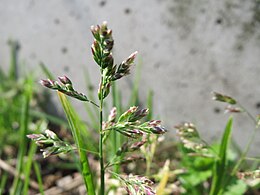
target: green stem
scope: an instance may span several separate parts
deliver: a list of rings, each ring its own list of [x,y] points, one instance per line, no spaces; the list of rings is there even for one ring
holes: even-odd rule
[[[258,127],[257,121],[255,119],[251,114],[251,113],[246,110],[240,103],[239,106],[240,107],[241,107],[252,121],[254,122],[255,126],[254,130],[247,144],[245,149],[241,155],[240,159],[238,161],[233,169],[231,173],[232,176],[236,174],[240,166],[243,162],[244,161],[249,150],[254,140]]]
[[[149,155],[150,155],[149,153],[146,157],[146,170],[145,174],[146,176],[150,176],[151,163],[151,159]]]
[[[90,100],[85,100],[88,102],[92,104],[97,107],[99,107],[94,101]]]
[[[251,145],[252,145],[253,142],[258,128],[256,127],[254,130],[254,131],[251,136],[247,144],[245,149],[242,154],[240,158],[233,169],[231,173],[232,176],[236,174],[240,166],[243,162],[244,161],[249,150]]]
[[[244,111],[245,111],[245,112],[248,116],[253,122],[256,126],[257,128],[257,121],[256,121],[254,116],[248,111],[247,112],[247,108],[246,110],[242,105],[238,103],[239,107]]]
[[[104,195],[105,193],[105,188],[104,171],[104,167],[103,150],[103,132],[102,128],[103,116],[103,91],[102,87],[101,87],[100,92],[101,96],[100,100],[99,113],[100,113],[99,120],[100,118],[99,125],[100,133],[99,144],[99,148],[100,164],[100,180],[101,184],[100,189],[100,195]],[[102,74],[101,82],[101,86],[102,86],[103,82],[103,76]]]

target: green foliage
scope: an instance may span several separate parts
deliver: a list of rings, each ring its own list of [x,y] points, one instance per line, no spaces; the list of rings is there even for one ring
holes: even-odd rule
[[[242,178],[246,181],[245,177],[247,176],[252,179],[259,178],[258,170],[255,171],[238,173],[238,171],[241,167],[242,162],[246,160],[246,155],[251,145],[258,127],[257,118],[256,119],[232,97],[214,92],[214,96],[213,99],[222,102],[229,104],[225,111],[232,113],[237,113],[244,112],[253,120],[256,125],[256,127],[246,147],[242,153],[239,159],[235,157],[239,155],[234,153],[230,148],[233,119],[232,116],[228,121],[226,127],[223,133],[221,141],[215,145],[211,146],[201,138],[195,126],[191,123],[186,123],[176,126],[178,134],[181,140],[180,153],[181,151],[181,162],[180,166],[185,168],[187,170],[178,177],[184,188],[185,194],[208,194],[212,195],[229,194],[242,194],[247,191],[248,187],[247,183],[241,180]],[[210,187],[205,188],[204,184],[208,185],[211,183]],[[239,174],[239,178],[235,175]]]
[[[32,165],[37,146],[26,138],[26,134],[33,132],[34,133],[39,133],[47,128],[46,118],[50,118],[59,121],[56,117],[52,117],[40,111],[39,102],[37,98],[38,93],[35,88],[34,74],[32,72],[20,71],[22,66],[18,59],[19,44],[15,41],[9,41],[11,56],[8,74],[0,68],[0,145],[0,158],[9,163],[9,159],[17,158],[16,169],[16,174],[14,175],[3,171],[1,177],[0,190],[2,194],[10,193],[11,194],[29,194],[29,185],[35,189],[40,188],[43,192],[43,186],[36,183],[31,182],[31,177],[33,173]],[[39,173],[39,166],[37,177],[39,182],[41,180],[41,176]],[[8,148],[13,152],[10,153],[6,152]],[[9,181],[11,177],[12,181]]]
[[[247,190],[248,187],[244,181],[236,179],[237,178],[233,178],[233,179],[230,183],[225,190],[225,192],[223,192],[223,195],[239,195],[244,194]]]
[[[29,84],[27,84],[25,90],[26,90],[23,99],[22,110],[21,114],[21,118],[20,135],[20,143],[19,141],[20,149],[18,155],[18,161],[17,168],[18,176],[14,181],[12,189],[13,192],[11,193],[15,194],[17,193],[17,189],[19,185],[20,178],[21,172],[22,174],[23,157],[25,156],[26,148],[27,141],[26,136],[28,132],[29,111],[29,103],[31,99],[32,93],[31,85]]]
[[[181,159],[179,167],[185,170],[184,173],[183,173],[178,176],[178,180],[180,181],[182,186],[185,190],[185,194],[202,194],[208,191],[204,188],[204,184],[208,179],[212,177],[212,170],[214,163],[214,158],[209,158],[201,156],[190,156],[191,149],[187,149],[181,145],[179,146],[179,150],[181,153]]]
[[[6,158],[4,148],[10,146],[19,146],[17,165],[17,175],[13,181],[12,193],[18,193],[21,189],[21,184],[20,175],[24,174],[28,175],[30,172],[30,170],[23,169],[23,159],[27,152],[27,141],[25,136],[28,132],[28,125],[31,124],[32,120],[29,114],[30,104],[32,98],[33,92],[33,86],[32,77],[27,76],[22,78],[18,74],[18,62],[17,57],[18,53],[19,45],[16,41],[10,41],[9,43],[11,50],[10,68],[8,74],[5,74],[4,70],[0,69],[0,115],[1,113],[0,122],[0,158]],[[8,173],[4,172],[3,177],[1,181],[1,189],[5,189],[7,174]],[[10,156],[7,158],[13,157],[17,157],[15,156]],[[24,187],[28,184],[24,183]],[[0,192],[4,194],[4,191]],[[23,191],[27,191],[26,189]]]
[[[243,194],[247,189],[247,185],[242,181],[235,177],[230,174],[230,170],[231,166],[235,164],[236,158],[232,157],[235,155],[229,150],[229,143],[231,138],[232,126],[233,119],[231,117],[228,121],[225,129],[220,143],[216,146],[212,146],[212,150],[218,151],[217,155],[209,157],[204,155],[201,155],[201,151],[195,151],[199,155],[195,155],[194,150],[191,148],[184,145],[181,145],[179,149],[182,155],[180,167],[186,170],[183,174],[180,174],[178,178],[185,190],[185,194],[208,194],[208,193],[213,195],[218,194]],[[212,180],[210,188],[205,188],[204,186],[212,177]],[[202,138],[196,137],[200,139]],[[209,147],[208,145],[205,147]]]

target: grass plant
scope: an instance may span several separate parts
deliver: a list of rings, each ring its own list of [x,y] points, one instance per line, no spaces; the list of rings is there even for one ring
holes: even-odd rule
[[[85,145],[86,141],[82,139],[82,133],[78,127],[79,121],[77,121],[71,108],[65,96],[66,95],[91,104],[99,110],[99,123],[98,127],[99,137],[99,145],[98,154],[100,166],[99,186],[99,194],[104,195],[106,192],[105,185],[105,172],[107,171],[122,182],[126,186],[126,190],[131,194],[142,193],[147,193],[154,194],[153,190],[148,185],[152,183],[143,177],[132,177],[124,178],[118,174],[118,164],[130,162],[137,159],[134,157],[129,157],[125,159],[125,154],[139,149],[146,141],[147,135],[154,134],[162,134],[167,131],[161,125],[161,121],[157,120],[142,121],[149,113],[149,109],[138,109],[138,107],[132,105],[128,110],[122,113],[117,113],[116,107],[112,108],[107,120],[105,122],[104,111],[104,104],[114,82],[129,74],[132,65],[136,56],[137,52],[132,53],[128,58],[118,65],[114,64],[114,60],[111,52],[114,44],[112,34],[112,30],[107,28],[106,22],[102,23],[104,24],[90,27],[94,38],[94,42],[91,48],[94,60],[97,64],[100,70],[100,78],[99,89],[97,94],[98,98],[98,103],[91,99],[86,95],[75,90],[71,81],[67,76],[59,77],[59,82],[49,79],[45,80],[41,80],[41,84],[46,87],[58,91],[58,95],[67,117],[77,149],[79,154],[81,171],[86,187],[88,194],[97,194],[97,188],[90,168],[87,154],[89,150]],[[43,153],[46,157],[52,154],[57,154],[71,151],[71,147],[66,144],[61,144],[61,140],[52,132],[48,130],[43,134],[32,134],[27,136],[43,147]],[[114,156],[108,162],[104,152],[107,141],[111,135],[115,145],[114,150]],[[124,145],[118,139],[120,134],[128,138]],[[114,104],[117,104],[118,98],[114,95]],[[108,169],[113,165],[115,172]],[[54,145],[49,146],[50,142]],[[114,93],[116,89],[114,86]]]
[[[179,175],[179,179],[182,183],[182,187],[184,187],[185,194],[208,194],[212,195],[231,194],[243,194],[249,189],[250,185],[246,180],[245,177],[237,177],[243,169],[246,169],[246,167],[241,166],[246,159],[247,154],[252,143],[256,132],[258,128],[257,117],[254,118],[246,109],[239,104],[237,100],[229,96],[214,92],[213,95],[213,99],[228,104],[226,108],[226,112],[233,113],[245,113],[249,116],[250,120],[252,119],[256,125],[256,127],[246,147],[238,159],[232,157],[232,152],[230,146],[233,120],[232,116],[228,121],[220,142],[217,148],[208,144],[199,134],[199,133],[195,126],[191,123],[184,123],[176,126],[177,132],[180,138],[182,144],[180,150],[182,153],[182,167],[188,170],[184,173]],[[258,165],[259,166],[259,158],[254,158],[255,162],[257,163],[255,171],[248,172],[247,179],[251,176],[251,180],[257,181],[260,177]],[[204,185],[210,178],[211,180],[210,184],[206,189]],[[244,180],[240,179],[244,178]]]

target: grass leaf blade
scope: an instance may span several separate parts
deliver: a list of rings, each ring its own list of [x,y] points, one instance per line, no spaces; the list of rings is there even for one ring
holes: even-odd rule
[[[212,187],[211,185],[210,195],[216,195],[221,193],[224,189],[223,182],[226,178],[225,177],[227,161],[226,155],[227,155],[228,146],[230,141],[232,129],[233,120],[234,119],[230,118],[227,123],[224,133],[222,137],[219,153],[219,159],[216,160],[214,168],[213,176]]]
[[[88,194],[93,195],[95,194],[95,189],[91,172],[89,164],[87,155],[85,151],[81,149],[85,149],[85,145],[82,139],[81,134],[79,130],[78,124],[76,119],[74,116],[72,110],[71,112],[71,107],[65,95],[59,92],[58,93],[58,94],[60,101],[62,105],[67,118],[70,126],[71,128],[72,134],[76,143],[78,150],[80,158],[81,164],[81,169],[84,181],[87,187]]]

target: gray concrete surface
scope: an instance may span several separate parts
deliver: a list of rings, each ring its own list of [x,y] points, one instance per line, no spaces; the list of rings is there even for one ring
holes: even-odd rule
[[[161,117],[169,130],[174,132],[172,127],[182,121],[192,121],[198,126],[203,136],[209,139],[219,137],[229,116],[223,114],[224,105],[211,101],[211,91],[218,91],[234,96],[255,115],[260,114],[260,63],[260,3],[256,0],[208,0],[119,0],[102,1],[98,0],[0,0],[0,66],[6,66],[9,62],[9,50],[6,43],[9,38],[19,40],[21,47],[20,57],[30,70],[37,70],[39,61],[44,62],[55,75],[67,75],[71,77],[77,89],[84,90],[84,80],[83,67],[87,67],[90,72],[93,81],[97,83],[98,69],[92,59],[90,49],[92,38],[89,28],[92,24],[98,24],[105,20],[113,30],[115,42],[114,56],[118,63],[135,50],[139,50],[139,60],[142,64],[142,75],[140,87],[140,98],[144,101],[149,88],[154,90],[154,102],[156,115]],[[251,133],[254,125],[243,115],[235,117],[234,137],[243,148]],[[126,100],[131,86],[133,75],[120,82],[124,92],[124,97]],[[257,153],[260,142],[259,132],[252,148],[252,153]],[[40,78],[44,75],[38,71]]]

